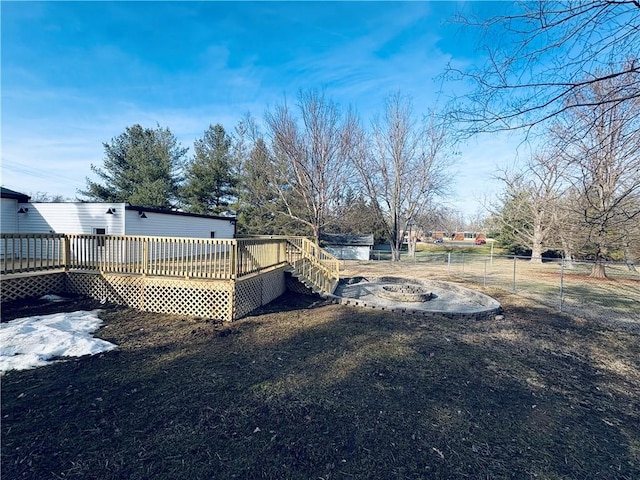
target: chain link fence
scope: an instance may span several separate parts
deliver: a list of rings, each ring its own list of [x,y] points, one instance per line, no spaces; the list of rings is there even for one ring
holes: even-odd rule
[[[464,253],[434,253],[418,252],[414,258],[403,254],[402,260],[403,264],[413,263],[412,268],[423,268],[432,273],[458,278],[472,284],[502,289],[534,300],[557,311],[578,315],[586,319],[594,319],[627,324],[634,329],[640,329],[640,273],[633,264],[609,262],[605,265],[607,278],[594,278],[590,276],[594,262],[585,261],[545,260],[541,262],[532,262],[530,257],[491,255],[483,255]],[[379,260],[386,261],[386,257]]]

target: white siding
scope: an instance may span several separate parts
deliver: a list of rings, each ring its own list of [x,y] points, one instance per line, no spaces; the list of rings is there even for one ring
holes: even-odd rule
[[[332,255],[341,260],[369,260],[370,250],[369,246],[328,246],[323,248]]]
[[[140,218],[138,211],[132,210],[127,210],[126,217],[126,235],[133,235],[159,236],[174,237],[201,238],[210,238],[211,232],[215,232],[215,238],[220,239],[228,239],[233,238],[234,232],[234,227],[231,221],[227,220],[159,213],[153,212],[145,212],[146,218]]]
[[[1,198],[0,223],[0,229],[1,233],[18,233],[18,216],[17,212],[19,208],[16,200],[8,198]]]
[[[28,213],[21,215],[19,233],[52,233],[75,234],[93,234],[96,228],[104,228],[109,235],[119,235],[124,234],[124,204],[116,203],[25,203],[19,205],[29,209]],[[106,211],[110,208],[115,209],[115,214],[107,214]]]
[[[13,200],[13,207],[2,198],[2,228],[4,233],[5,202],[7,221],[10,217],[9,213],[13,211],[13,223],[8,227],[17,228],[15,232],[6,231],[6,233],[51,233],[74,234],[93,234],[99,228],[104,228],[107,235],[129,235],[204,238],[210,238],[211,232],[215,232],[215,238],[222,239],[234,238],[234,226],[231,220],[151,212],[145,212],[146,218],[140,218],[137,210],[127,210],[124,203],[18,203]],[[21,207],[28,208],[28,213],[18,215],[16,210]],[[116,212],[110,215],[105,212],[111,208]]]

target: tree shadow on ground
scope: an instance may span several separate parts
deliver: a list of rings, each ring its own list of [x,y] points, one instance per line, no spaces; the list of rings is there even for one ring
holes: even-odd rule
[[[508,309],[505,320],[476,322],[426,321],[407,315],[314,303],[313,298],[285,298],[258,314],[230,324],[121,310],[106,312],[101,337],[119,344],[120,350],[30,371],[8,373],[3,380],[3,473],[10,478],[78,477],[83,478],[381,478],[638,478],[640,474],[640,413],[635,399],[640,391],[637,344],[632,337],[574,322],[568,317],[550,318],[548,310]],[[595,353],[627,366],[616,374]],[[619,348],[608,357],[607,348]]]

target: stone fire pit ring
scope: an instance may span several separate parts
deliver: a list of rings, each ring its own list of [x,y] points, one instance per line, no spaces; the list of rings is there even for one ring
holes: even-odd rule
[[[426,302],[431,300],[434,296],[433,292],[420,285],[408,284],[395,284],[391,285],[383,285],[378,288],[377,295],[383,298],[400,302]]]
[[[424,317],[456,319],[461,320],[481,320],[497,318],[502,315],[502,308],[499,302],[490,296],[455,283],[438,280],[383,276],[385,277],[357,277],[341,279],[334,292],[330,297],[336,302],[340,304],[398,312],[409,313]],[[418,302],[412,295],[424,296]],[[403,295],[402,301],[398,299],[398,295]],[[431,296],[427,302],[427,295]]]

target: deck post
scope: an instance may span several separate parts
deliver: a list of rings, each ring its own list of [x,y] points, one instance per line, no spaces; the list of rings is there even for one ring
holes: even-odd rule
[[[70,252],[71,254],[70,237],[66,235],[62,239],[62,255],[63,265],[64,271],[69,271],[70,263]]]
[[[238,264],[237,266],[238,258],[238,243],[237,239],[232,240],[231,245],[229,257],[230,257],[231,279],[237,279]]]
[[[148,274],[148,238],[143,238],[142,262],[142,275],[145,276]]]

